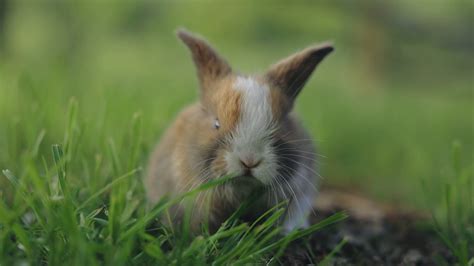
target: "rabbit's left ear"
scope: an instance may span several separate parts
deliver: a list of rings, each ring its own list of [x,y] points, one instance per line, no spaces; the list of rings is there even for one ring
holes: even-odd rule
[[[316,46],[310,47],[304,50],[290,56],[277,63],[270,68],[265,75],[265,79],[271,84],[282,90],[291,100],[294,100],[300,92],[316,67],[326,56],[334,50],[333,46],[330,44],[324,44]]]
[[[198,76],[203,94],[207,94],[211,90],[213,90],[213,85],[215,81],[228,75],[232,72],[230,65],[203,39],[196,36],[182,29],[177,31],[177,36],[181,39],[191,52],[193,60],[196,66]]]

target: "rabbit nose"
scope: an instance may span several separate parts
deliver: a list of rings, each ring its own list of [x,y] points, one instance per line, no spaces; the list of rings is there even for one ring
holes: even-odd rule
[[[249,169],[256,168],[262,161],[261,159],[257,160],[253,158],[244,158],[246,159],[240,158],[240,162],[243,167],[247,169]]]

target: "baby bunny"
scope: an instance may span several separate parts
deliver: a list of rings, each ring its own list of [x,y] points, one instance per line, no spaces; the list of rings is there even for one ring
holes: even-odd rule
[[[184,109],[164,134],[151,157],[145,182],[148,201],[153,205],[164,195],[178,195],[190,190],[207,181],[229,175],[234,176],[231,180],[208,191],[202,192],[193,203],[191,218],[191,228],[198,229],[203,224],[208,224],[211,230],[216,230],[242,203],[257,188],[264,188],[261,196],[251,206],[246,217],[253,220],[280,202],[289,201],[283,221],[283,229],[288,232],[295,229],[308,226],[308,218],[316,192],[317,182],[315,150],[310,136],[291,111],[295,100],[315,68],[334,48],[328,44],[312,46],[292,55],[270,67],[263,75],[244,75],[236,72],[205,40],[183,30],[178,30],[177,35],[189,49],[195,64],[200,85],[200,98],[198,102]],[[183,213],[183,206],[179,205],[171,209],[170,217],[179,220]]]

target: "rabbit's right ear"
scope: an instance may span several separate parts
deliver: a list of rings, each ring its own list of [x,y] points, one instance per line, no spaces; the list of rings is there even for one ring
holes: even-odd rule
[[[191,52],[197,70],[197,74],[199,79],[202,92],[205,94],[214,88],[214,82],[230,74],[232,70],[228,63],[222,58],[218,54],[204,39],[197,37],[183,29],[177,30],[177,36],[184,42]]]

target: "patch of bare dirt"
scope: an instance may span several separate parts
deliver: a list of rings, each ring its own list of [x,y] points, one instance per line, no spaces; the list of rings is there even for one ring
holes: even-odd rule
[[[310,237],[307,244],[300,242],[293,243],[288,249],[283,259],[284,264],[299,265],[305,265],[315,262],[311,258],[311,253],[316,257],[316,261],[320,261],[335,248],[344,238],[348,241],[333,258],[331,265],[435,265],[443,262],[454,263],[453,256],[427,224],[429,223],[429,216],[423,213],[411,211],[394,206],[380,204],[357,193],[342,189],[329,188],[322,191],[315,204],[315,214],[311,217],[312,222],[316,222],[338,211],[346,211],[350,217],[346,220],[336,225],[316,233]],[[307,247],[312,248],[310,252]]]

